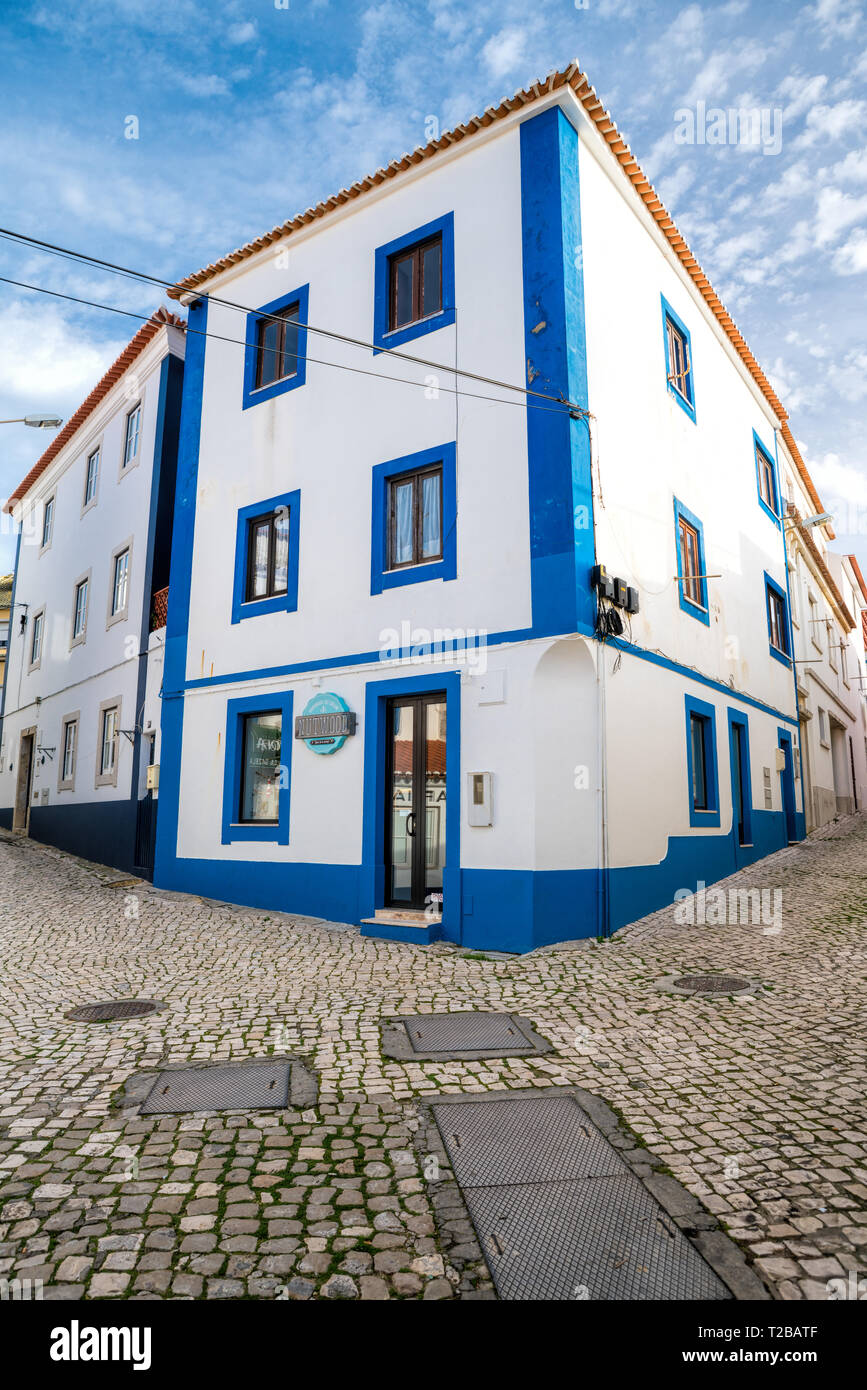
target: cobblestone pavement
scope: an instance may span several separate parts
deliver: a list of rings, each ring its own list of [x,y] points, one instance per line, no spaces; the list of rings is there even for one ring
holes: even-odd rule
[[[44,1298],[444,1298],[493,1296],[471,1229],[451,1234],[446,1262],[435,1221],[436,1191],[415,1148],[419,1099],[445,1093],[578,1085],[606,1100],[663,1165],[721,1220],[778,1297],[827,1299],[828,1281],[867,1271],[867,1153],[863,1003],[867,920],[867,819],[853,816],[729,879],[721,886],[782,891],[782,921],[679,926],[671,905],[602,943],[584,942],[517,957],[484,957],[442,944],[426,948],[362,939],[355,929],[169,894],[27,841],[0,834],[0,1279],[40,1279]],[[315,1110],[147,1117],[117,1105],[129,1077],[165,1065],[263,1056],[298,1055],[318,1074],[320,1097]],[[395,1014],[475,1008],[508,1009],[526,1016],[557,1050],[544,1056],[477,1062],[390,1062],[380,1051],[379,1019]],[[754,996],[691,998],[659,991],[665,975],[728,970],[760,983]],[[63,1017],[76,1004],[117,997],[159,998],[167,1008],[149,1016],[111,1024],[78,1024]]]

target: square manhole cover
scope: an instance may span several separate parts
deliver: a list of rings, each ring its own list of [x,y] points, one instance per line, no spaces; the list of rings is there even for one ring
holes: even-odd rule
[[[236,1066],[217,1066],[170,1070],[160,1073],[141,1108],[140,1114],[163,1114],[202,1111],[247,1110],[286,1108],[289,1100],[290,1063],[265,1061]]]
[[[626,1173],[624,1161],[571,1097],[540,1098],[436,1104],[432,1107],[459,1186],[547,1182]]]
[[[537,1034],[528,1021],[514,1014],[482,1011],[463,1011],[440,1014],[425,1014],[386,1020],[383,1025],[383,1050],[387,1055],[403,1059],[476,1059],[551,1052],[551,1045]]]
[[[500,1297],[507,1300],[723,1300],[732,1297],[725,1285],[634,1175],[625,1175],[534,1185],[473,1188],[466,1193],[467,1204]]]

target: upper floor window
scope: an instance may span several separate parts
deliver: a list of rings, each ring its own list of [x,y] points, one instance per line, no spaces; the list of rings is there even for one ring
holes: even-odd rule
[[[73,640],[79,638],[84,635],[86,627],[88,594],[89,583],[86,578],[76,584],[73,621]]]
[[[111,615],[115,616],[125,611],[127,606],[128,596],[130,551],[126,549],[114,556],[111,603]]]
[[[55,500],[52,496],[44,504],[41,546],[44,548],[50,544],[53,532],[53,524],[55,505]]]
[[[281,507],[272,514],[258,517],[248,523],[248,568],[245,601],[249,602],[286,594],[288,587],[289,561],[289,507]]]
[[[454,214],[448,214],[376,248],[375,255],[374,340],[376,350],[398,347],[404,343],[455,321],[454,292]]]
[[[232,623],[281,611],[288,612],[297,610],[300,542],[300,489],[262,501],[239,510],[237,517],[236,544],[232,600]]]
[[[781,511],[775,464],[769,452],[754,433],[754,448],[759,500],[765,511],[769,514],[778,525]]]
[[[305,285],[249,313],[246,324],[242,409],[247,409],[276,396],[304,385],[306,378],[306,352],[309,285]]]
[[[277,313],[260,319],[257,326],[256,390],[296,374],[298,368],[298,350],[300,305],[298,301]]]
[[[40,612],[34,615],[31,638],[30,666],[37,665],[41,660],[43,642],[44,622],[44,612]]]
[[[388,569],[395,569],[408,565],[417,565],[441,559],[443,552],[442,517],[442,464],[437,464],[430,468],[398,476],[388,481]]]
[[[667,387],[674,398],[690,417],[695,422],[695,404],[694,381],[690,334],[686,326],[663,296],[662,303]]]
[[[827,715],[825,711],[822,707],[818,707],[818,718],[820,742],[824,745],[828,743]]]
[[[440,312],[442,308],[442,236],[438,235],[394,255],[389,260],[389,331],[394,331],[419,320]]]
[[[89,506],[94,500],[96,495],[99,467],[100,454],[98,448],[88,456],[86,464],[86,472],[84,496],[84,507]]]
[[[810,634],[812,643],[820,652],[823,650],[822,643],[822,621],[819,615],[818,605],[814,595],[808,595],[809,611]]]
[[[677,554],[677,567],[680,605],[683,610],[709,625],[709,617],[702,523],[675,498],[675,511]]]
[[[138,453],[141,419],[141,405],[137,404],[127,415],[126,423],[124,449],[122,467],[127,468],[134,461]]]
[[[788,628],[787,605],[785,593],[777,584],[766,575],[766,597],[768,626],[771,654],[788,664],[790,655]]]

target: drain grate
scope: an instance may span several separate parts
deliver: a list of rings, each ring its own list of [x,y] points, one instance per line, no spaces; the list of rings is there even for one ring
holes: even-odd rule
[[[546,1182],[555,1179],[577,1179],[604,1174],[613,1175],[627,1171],[623,1161],[574,1100],[565,1096],[545,1098],[471,1102],[435,1107],[436,1116],[456,1179],[462,1187],[505,1183]]]
[[[507,1300],[602,1299],[728,1299],[728,1289],[571,1095],[441,1102],[432,1105],[434,1117],[500,1297]]]
[[[71,1020],[87,1022],[99,1022],[132,1018],[150,1014],[158,1008],[158,1002],[149,1000],[121,1000],[119,1001],[108,1001],[78,1006],[68,1011],[64,1016]]]
[[[685,975],[673,981],[674,987],[685,992],[696,993],[728,994],[738,992],[750,988],[750,981],[741,978],[727,975],[711,974]]]
[[[220,1066],[178,1069],[160,1073],[141,1108],[140,1114],[162,1114],[201,1111],[285,1109],[289,1099],[290,1063],[264,1061],[238,1066]]]
[[[470,1189],[465,1197],[482,1245],[500,1297],[509,1300],[720,1300],[731,1297],[717,1276],[633,1174],[582,1181]]]
[[[469,1060],[550,1052],[552,1046],[537,1034],[528,1021],[514,1014],[482,1011],[462,1011],[439,1014],[427,1014],[401,1017],[383,1021],[383,1050],[386,1055],[405,1060],[416,1058],[440,1060],[461,1059]]]

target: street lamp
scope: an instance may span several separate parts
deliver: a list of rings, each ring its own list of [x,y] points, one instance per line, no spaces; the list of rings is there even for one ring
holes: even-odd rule
[[[21,423],[34,428],[43,429],[57,429],[63,424],[62,418],[56,415],[42,414],[34,414],[23,417],[18,417],[14,419],[0,420],[0,424]]]

